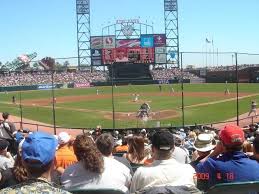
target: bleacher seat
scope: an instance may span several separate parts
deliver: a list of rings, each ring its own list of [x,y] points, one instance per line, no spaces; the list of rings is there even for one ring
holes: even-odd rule
[[[123,192],[124,191],[113,189],[73,189],[75,190],[70,190],[68,191],[74,194],[127,194]]]
[[[246,182],[230,183],[226,183],[218,184],[209,189],[206,194],[243,194],[258,194],[259,192],[259,181],[254,181],[256,182]]]

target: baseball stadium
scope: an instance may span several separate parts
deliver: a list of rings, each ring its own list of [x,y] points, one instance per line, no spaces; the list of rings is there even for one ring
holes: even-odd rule
[[[253,19],[259,17],[256,9],[242,19],[238,11],[229,12],[235,4],[237,10],[242,9],[235,0],[203,2],[190,3],[197,13],[183,0],[159,0],[155,3],[151,0],[128,2],[73,0],[74,8],[70,10],[71,2],[52,1],[23,3],[14,0],[19,6],[24,6],[21,10],[6,1],[0,14],[12,8],[18,12],[26,10],[20,17],[12,15],[10,21],[17,21],[21,31],[8,31],[10,46],[5,38],[0,38],[7,51],[0,49],[0,135],[0,193],[47,193],[126,194],[195,193],[200,194],[259,193],[259,122],[257,104],[259,100],[259,53],[256,34],[250,29],[257,25]],[[241,31],[238,23],[232,24],[232,14],[248,27],[246,31]],[[32,37],[27,34],[25,22],[31,25]],[[254,10],[259,4],[251,0],[251,4],[245,5]],[[39,17],[37,8],[43,8],[47,14]],[[221,9],[218,2],[226,6],[221,15],[215,11]],[[239,40],[242,33],[246,36],[247,40]],[[50,40],[58,44],[53,46],[47,42]],[[71,11],[76,17],[72,21]],[[64,2],[64,11],[60,9]],[[121,10],[125,5],[127,10]]]

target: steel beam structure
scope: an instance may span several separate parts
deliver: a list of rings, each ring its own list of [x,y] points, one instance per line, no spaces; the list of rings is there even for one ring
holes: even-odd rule
[[[165,27],[165,31],[167,39],[166,41],[167,53],[167,65],[170,65],[171,67],[175,67],[179,68],[179,39],[178,20],[178,0],[164,0],[164,11]]]
[[[84,69],[91,67],[91,59],[90,40],[91,35],[90,24],[90,0],[76,0],[76,4],[77,24],[77,33],[78,53],[78,68],[79,70]]]

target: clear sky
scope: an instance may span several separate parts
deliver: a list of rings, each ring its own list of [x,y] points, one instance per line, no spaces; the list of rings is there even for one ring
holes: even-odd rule
[[[5,62],[14,58],[23,53],[27,53],[38,52],[38,60],[44,56],[63,57],[77,56],[76,23],[76,19],[75,0],[1,0],[0,5],[0,61]],[[259,0],[179,0],[179,17],[180,51],[205,51],[205,38],[214,39],[215,50],[224,51],[259,53]],[[102,27],[114,22],[118,19],[128,19],[139,18],[143,22],[147,21],[154,24],[156,33],[164,33],[164,25],[163,0],[91,0],[91,30],[92,35],[101,35],[101,31]],[[184,57],[188,63],[192,63],[192,59],[197,62],[204,63],[204,56],[195,56],[189,55]],[[259,63],[259,56],[253,57],[241,56],[240,60],[245,63],[255,62]],[[219,63],[231,62],[232,55],[228,56],[220,57]]]

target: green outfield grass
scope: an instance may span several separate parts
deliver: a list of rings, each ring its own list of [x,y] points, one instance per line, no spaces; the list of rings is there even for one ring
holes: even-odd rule
[[[132,94],[136,93],[140,94],[139,100],[149,102],[153,112],[159,112],[165,110],[174,110],[178,116],[168,119],[159,118],[148,122],[145,126],[136,119],[132,119],[116,120],[115,124],[117,128],[138,127],[151,127],[156,125],[157,121],[160,121],[162,126],[180,126],[182,122],[181,109],[182,102],[180,95],[169,95],[172,87],[174,88],[175,92],[181,92],[181,85],[176,84],[172,85],[163,85],[163,91],[160,93],[157,85],[135,86],[136,85],[120,86],[114,88],[114,107],[116,112],[127,113],[136,113],[141,103],[132,103]],[[201,124],[222,121],[232,118],[236,115],[236,100],[223,101],[227,99],[224,95],[190,96],[187,95],[188,92],[216,92],[219,94],[223,94],[225,89],[225,84],[184,84],[184,90],[186,94],[184,98],[185,110],[185,123],[191,125],[196,123]],[[56,117],[57,125],[67,127],[94,127],[99,124],[106,128],[112,127],[112,120],[105,117],[105,113],[111,115],[112,109],[112,99],[107,96],[111,94],[111,87],[97,87],[101,96],[105,94],[106,98],[96,99],[88,99],[80,101],[57,102]],[[23,105],[23,117],[49,124],[52,124],[52,108],[50,103],[48,107],[43,107],[35,105]],[[12,115],[20,116],[19,104],[15,105],[11,104],[11,99],[14,94],[17,99],[17,103],[19,103],[19,92],[6,93],[0,93],[0,111],[9,111]],[[57,98],[65,96],[80,96],[85,97],[89,95],[96,96],[96,88],[88,88],[86,89],[63,89],[55,90],[55,94]],[[41,99],[52,99],[51,91],[21,91],[22,101]],[[259,88],[258,84],[239,84],[239,92],[248,95],[259,94]],[[240,99],[240,114],[244,113],[249,111],[251,100],[257,100],[259,103],[259,95],[251,97],[247,97]],[[236,84],[228,84],[227,86],[232,94],[236,92]],[[203,103],[212,103],[214,104],[202,105],[198,105]],[[192,108],[187,106],[197,105]]]

